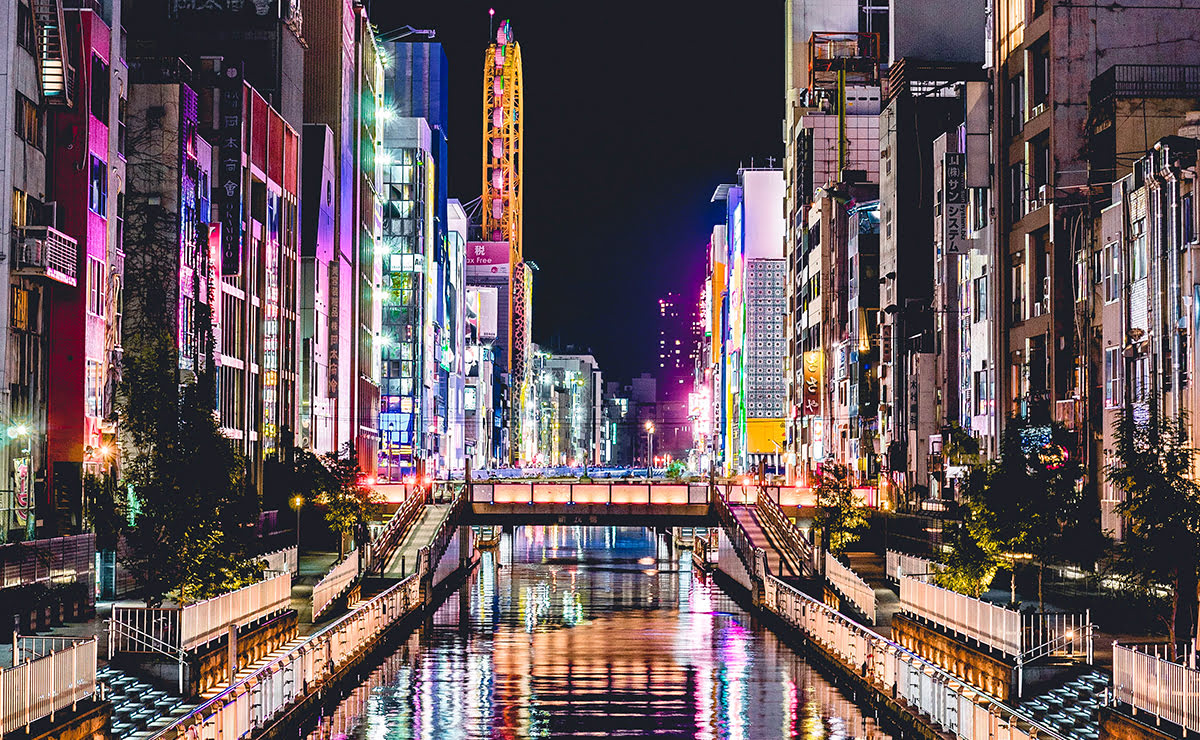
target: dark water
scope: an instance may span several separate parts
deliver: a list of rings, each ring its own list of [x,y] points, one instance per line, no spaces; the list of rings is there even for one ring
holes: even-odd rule
[[[323,718],[309,740],[333,738],[393,739],[555,738],[890,738],[797,654],[752,620],[702,574],[693,571],[687,551],[673,558],[649,530],[625,528],[528,527],[505,536],[498,551],[487,553],[472,579],[344,701]]]

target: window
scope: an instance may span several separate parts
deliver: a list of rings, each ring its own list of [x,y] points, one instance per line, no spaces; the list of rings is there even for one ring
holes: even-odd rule
[[[988,298],[987,275],[983,275],[974,279],[972,285],[972,321],[977,322],[985,320],[987,316],[988,306]]]
[[[29,3],[22,0],[18,0],[17,7],[17,44],[31,54],[35,54],[35,26],[32,11]]]
[[[1010,78],[1008,94],[1008,108],[1010,116],[1010,134],[1016,135],[1020,133],[1025,119],[1025,83],[1023,73]]]
[[[89,210],[106,217],[107,187],[107,164],[93,155],[91,161],[89,181]]]
[[[44,115],[37,105],[20,93],[16,93],[14,129],[18,137],[39,149],[43,149],[44,139]]]
[[[1098,253],[1097,275],[1101,284],[1101,297],[1105,303],[1111,303],[1117,301],[1121,295],[1120,274],[1120,256],[1119,243],[1113,242],[1104,246]]]
[[[13,194],[12,223],[13,227],[17,228],[22,227],[28,224],[27,206],[28,202],[27,195],[22,191],[18,189],[14,189]]]
[[[1024,321],[1027,317],[1026,309],[1027,291],[1025,276],[1025,265],[1022,263],[1012,266],[1010,292],[1012,299],[1012,321]],[[1020,253],[1015,259],[1020,258]]]
[[[86,370],[86,412],[88,416],[99,418],[103,415],[102,403],[103,393],[103,368],[100,362],[88,359]]]
[[[988,374],[986,368],[973,372],[973,389],[974,415],[983,415],[990,412],[991,399],[990,396],[990,385],[988,381]]]
[[[1196,241],[1194,203],[1193,195],[1189,194],[1182,197],[1181,202],[1182,234],[1184,243],[1189,244]]]
[[[1041,112],[1040,107],[1045,106],[1049,98],[1050,72],[1049,56],[1047,44],[1043,43],[1029,53],[1030,92],[1031,116]]]
[[[98,316],[104,316],[105,302],[105,265],[103,261],[89,256],[88,261],[88,312]]]
[[[118,99],[117,122],[117,133],[116,150],[119,156],[125,157],[126,153],[126,140],[127,134],[126,130],[127,116],[127,98],[123,97]]]
[[[1025,175],[1025,165],[1023,161],[1010,166],[1010,209],[1012,221],[1018,221],[1024,214],[1024,208],[1027,185]]]
[[[1145,278],[1148,273],[1148,242],[1145,227],[1145,218],[1132,222],[1130,229],[1130,257],[1131,261],[1129,278],[1132,283]]]
[[[93,116],[103,123],[107,125],[109,121],[110,83],[109,66],[98,55],[93,55],[91,67],[91,112]]]
[[[1104,402],[1106,408],[1117,408],[1122,402],[1120,389],[1121,383],[1121,363],[1123,359],[1119,347],[1109,347],[1104,350]]]
[[[16,286],[12,286],[10,314],[11,312],[11,327],[16,330],[21,331],[29,331],[29,291]]]

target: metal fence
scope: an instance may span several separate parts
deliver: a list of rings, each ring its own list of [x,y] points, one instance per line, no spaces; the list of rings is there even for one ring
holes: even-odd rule
[[[921,577],[938,572],[943,566],[929,559],[891,550],[887,550],[885,554],[886,562],[886,573],[888,578],[894,581],[899,581],[900,576]]]
[[[313,588],[311,597],[312,603],[312,617],[314,621],[329,607],[331,603],[346,591],[358,579],[360,562],[359,551],[356,547],[339,563],[332,568]]]
[[[155,739],[223,740],[246,737],[270,724],[299,700],[323,688],[330,676],[363,651],[392,624],[422,605],[421,580],[423,573],[418,573],[394,585],[337,620],[286,654],[272,661],[154,735]]]
[[[286,572],[295,575],[298,573],[298,553],[296,545],[271,552],[261,556],[261,559],[266,561],[266,570],[275,573],[282,573]]]
[[[423,511],[428,496],[424,489],[417,488],[409,492],[406,487],[406,498],[371,543],[365,565],[365,569],[378,573],[386,566],[388,561]]]
[[[873,588],[849,568],[836,559],[831,553],[826,552],[825,559],[825,575],[832,586],[844,597],[850,600],[862,614],[866,616],[872,623],[876,623],[876,596]]]
[[[916,655],[774,577],[768,575],[764,580],[763,605],[790,625],[800,630],[881,691],[902,699],[940,729],[962,740],[1031,740],[1035,738],[1052,738],[1063,740],[1062,736],[1024,716]]]
[[[1020,612],[964,595],[902,574],[899,579],[901,610],[954,631],[966,638],[1015,658],[1022,655],[1022,625]]]
[[[181,607],[165,607],[159,608],[114,605],[109,623],[109,659],[117,652],[163,653],[174,658],[225,634],[231,626],[239,627],[291,607],[291,573],[284,573],[210,599]]]
[[[1169,651],[1163,646],[1153,645],[1123,646],[1113,642],[1113,675],[1114,701],[1130,706],[1134,715],[1142,711],[1153,715],[1157,725],[1164,720],[1184,728],[1184,732],[1200,730],[1200,671],[1194,667],[1195,659],[1193,655],[1191,666],[1168,660],[1164,657]]]
[[[0,589],[36,583],[60,583],[83,582],[93,587],[95,580],[95,534],[83,534],[0,545],[0,562],[2,566],[2,581]],[[93,589],[89,587],[89,596]]]
[[[56,712],[69,708],[74,709],[78,701],[88,698],[96,692],[97,638],[76,639],[54,638],[21,638],[14,640],[15,656],[21,656],[17,665],[0,670],[0,736],[23,728],[26,732],[32,723],[44,717],[53,718]]]

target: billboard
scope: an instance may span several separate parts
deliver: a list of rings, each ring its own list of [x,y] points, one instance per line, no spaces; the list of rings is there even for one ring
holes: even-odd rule
[[[509,275],[511,249],[508,241],[493,241],[489,242],[467,242],[466,257],[466,272],[469,277],[492,276],[505,277]]]

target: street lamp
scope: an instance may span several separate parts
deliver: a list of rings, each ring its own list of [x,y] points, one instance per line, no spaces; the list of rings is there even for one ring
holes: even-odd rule
[[[299,557],[300,547],[300,512],[305,499],[300,495],[295,495],[290,502],[292,507],[296,513],[296,538],[297,558]]]
[[[655,429],[653,422],[648,421],[644,424],[648,435],[648,453],[647,457],[648,473],[648,478],[653,478],[653,465],[654,461],[653,454],[653,437]]]

